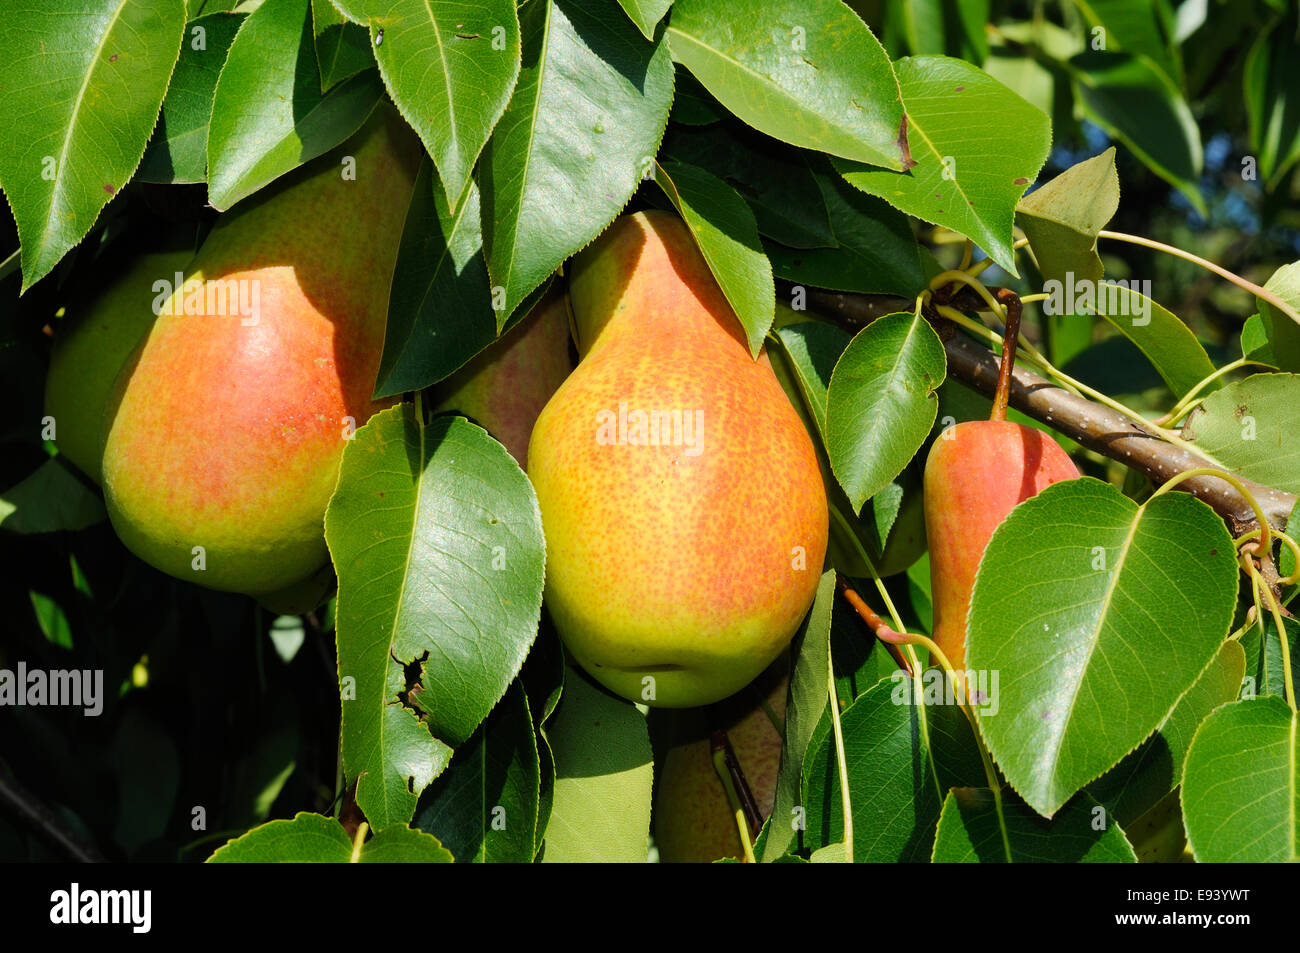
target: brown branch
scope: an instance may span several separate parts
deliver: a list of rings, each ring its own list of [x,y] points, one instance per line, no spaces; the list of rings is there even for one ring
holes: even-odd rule
[[[10,774],[0,772],[0,803],[6,804],[24,821],[35,828],[49,840],[61,848],[74,860],[85,863],[103,863],[106,859],[94,844],[86,841],[49,807],[42,803]]]
[[[1204,467],[1222,469],[1192,452],[1169,443],[1111,409],[1074,394],[1019,366],[1012,373],[1010,404],[1027,415],[1050,426],[1085,447],[1128,466],[1160,485],[1184,471]],[[995,394],[1000,362],[992,352],[943,321],[936,328],[944,342],[950,376],[986,396]],[[815,311],[851,328],[860,328],[885,312],[911,309],[910,303],[898,298],[824,292],[809,289],[808,302]],[[1181,483],[1177,489],[1190,491],[1213,508],[1226,521],[1234,537],[1259,527],[1252,508],[1229,483],[1209,476],[1198,476]],[[1274,529],[1283,530],[1298,498],[1293,494],[1242,479]]]

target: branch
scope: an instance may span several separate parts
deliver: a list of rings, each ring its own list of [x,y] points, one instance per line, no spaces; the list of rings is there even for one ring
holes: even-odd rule
[[[9,806],[21,819],[35,828],[77,861],[85,863],[105,863],[105,858],[93,844],[86,842],[61,818],[51,809],[42,803],[11,775],[0,771],[0,802]]]
[[[1181,472],[1202,467],[1222,468],[1190,452],[1166,442],[1113,410],[1071,393],[1018,366],[1012,373],[1010,405],[1088,448],[1128,466],[1160,485]],[[991,398],[996,387],[1000,362],[991,351],[944,323],[938,329],[944,342],[950,376]],[[911,310],[912,304],[900,298],[832,293],[808,289],[808,300],[814,311],[856,330],[885,313]],[[1206,502],[1227,522],[1234,537],[1259,527],[1252,509],[1230,484],[1209,476],[1190,478],[1179,486]],[[1254,495],[1274,528],[1284,531],[1297,499],[1296,495],[1242,479]]]

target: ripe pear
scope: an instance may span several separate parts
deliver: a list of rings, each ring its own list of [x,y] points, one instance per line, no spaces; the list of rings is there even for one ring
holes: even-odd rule
[[[978,564],[995,530],[1015,506],[1053,483],[1078,477],[1078,470],[1061,446],[1040,430],[1002,419],[965,421],[945,429],[932,444],[924,475],[925,528],[929,546],[934,620],[933,637],[955,669],[964,667],[968,612]]]
[[[419,153],[418,141],[391,108],[381,108],[352,140],[221,217],[141,347],[118,377],[106,432],[103,469],[107,506],[114,528],[130,550],[166,573],[216,589],[264,595],[302,581],[327,562],[322,520],[347,440],[384,402],[371,401],[384,336],[390,283]]]
[[[55,443],[62,455],[98,484],[103,480],[101,463],[103,415],[117,374],[155,322],[153,303],[158,295],[155,282],[173,283],[175,273],[182,270],[194,256],[193,247],[187,246],[141,254],[104,292],[63,319],[57,326],[45,388],[45,414],[54,420]]]
[[[527,470],[528,444],[535,421],[549,399],[572,370],[568,313],[564,293],[554,287],[520,322],[437,387],[435,410],[452,410],[474,419],[506,447],[522,468]]]
[[[668,710],[654,713],[666,723],[655,726],[667,733],[669,746],[661,759],[655,787],[654,830],[661,862],[707,862],[744,856],[736,821],[724,784],[713,764],[710,735],[717,728],[725,730],[762,819],[769,817],[774,801],[783,740],[781,730],[758,700],[763,699],[776,718],[783,723],[788,693],[788,664],[785,654],[744,691],[704,709]],[[751,842],[759,831],[750,829]]]
[[[611,691],[633,700],[663,707],[695,707],[729,696],[754,679],[786,647],[813,600],[827,545],[827,503],[816,454],[804,425],[781,389],[765,354],[751,358],[742,329],[683,222],[668,213],[652,211],[622,217],[572,262],[569,285],[580,363],[541,412],[532,434],[528,459],[548,545],[545,597],[557,630],[577,662]]]

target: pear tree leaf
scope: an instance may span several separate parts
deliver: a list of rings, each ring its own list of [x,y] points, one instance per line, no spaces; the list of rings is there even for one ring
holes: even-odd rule
[[[984,25],[990,21],[990,0],[903,0],[898,4],[901,14],[903,31],[910,49],[916,54],[934,54],[955,56],[982,65],[989,52]]]
[[[1297,27],[1296,15],[1276,20],[1260,33],[1246,57],[1242,83],[1245,96],[1252,154],[1257,157],[1269,191],[1273,191],[1283,180],[1285,175],[1300,157],[1300,78],[1289,62],[1294,50]]]
[[[621,6],[647,39],[653,40],[657,26],[672,5],[673,0],[619,0]]]
[[[580,672],[571,668],[565,676],[563,696],[543,732],[554,754],[556,775],[553,804],[542,853],[542,862],[645,862],[648,854],[653,763],[646,719],[635,706],[595,685]]]
[[[366,840],[357,851],[344,828],[336,819],[313,813],[300,812],[291,820],[275,820],[254,829],[222,846],[208,859],[207,863],[421,863],[449,863],[453,856],[432,836],[401,825],[381,829]]]
[[[995,761],[1021,797],[1039,814],[1050,818],[1081,788],[1111,768],[1156,730],[1214,657],[1231,625],[1237,594],[1235,548],[1222,521],[1205,503],[1186,493],[1161,494],[1140,507],[1110,484],[1086,477],[1055,483],[1013,509],[994,533],[977,571],[968,621],[967,666],[973,671],[999,672],[998,707],[977,710],[981,730]]]
[[[1118,824],[1107,823],[1098,831],[1096,823],[1100,806],[1086,793],[1072,799],[1060,813],[1048,820],[1037,815],[1009,790],[1003,790],[1000,812],[991,789],[985,788],[955,787],[947,793],[935,837],[933,862],[941,863],[1137,863],[1137,857]]]
[[[1242,348],[1245,355],[1263,360],[1281,370],[1300,373],[1300,324],[1265,299],[1257,298],[1258,314],[1250,319],[1242,332]],[[1300,310],[1300,260],[1278,268],[1264,285],[1267,290],[1277,295],[1295,310]],[[1256,333],[1265,340],[1248,345],[1248,329],[1252,321],[1256,324]],[[1251,355],[1252,348],[1266,351],[1266,355]]]
[[[1090,51],[1075,55],[1065,64],[1073,78],[1076,95],[1086,117],[1128,146],[1147,167],[1183,193],[1201,215],[1206,215],[1206,206],[1197,184],[1202,167],[1202,148],[1199,130],[1180,89],[1146,57],[1127,53]]]
[[[337,0],[337,6],[350,20],[369,23],[371,45],[383,79],[400,113],[416,131],[436,165],[449,209],[455,212],[479,157],[506,108],[520,71],[520,27],[513,0]]]
[[[103,521],[107,515],[101,495],[75,474],[63,460],[56,457],[45,461],[31,474],[12,487],[0,493],[0,529],[15,533],[36,533],[83,529]]]
[[[414,823],[419,829],[432,834],[462,862],[531,862],[535,854],[540,786],[540,766],[537,742],[527,697],[517,680],[494,710],[465,744],[457,749],[449,767],[422,794]]]
[[[1181,800],[1189,846],[1198,862],[1300,862],[1300,749],[1300,717],[1280,697],[1270,696],[1223,705],[1204,720],[1192,741],[1183,768]]]
[[[882,200],[858,191],[833,172],[814,169],[814,177],[822,194],[835,244],[829,248],[788,248],[772,242],[764,242],[775,276],[799,284],[836,290],[868,293],[890,293],[912,298],[926,285],[926,277],[921,262],[920,249],[906,216]]]
[[[480,428],[459,417],[442,417],[425,426],[407,403],[375,414],[344,451],[337,488],[325,516],[325,535],[339,578],[336,631],[343,700],[342,756],[347,780],[358,778],[357,802],[376,827],[410,821],[418,794],[445,768],[451,747],[463,744],[498,702],[519,671],[537,632],[542,592],[544,549],[539,509],[531,485],[506,450]],[[418,688],[408,688],[404,666],[418,666]],[[424,712],[420,719],[404,697]]]
[[[1192,738],[1201,721],[1214,709],[1237,698],[1246,669],[1246,653],[1239,642],[1224,642],[1213,661],[1149,738],[1110,771],[1086,788],[1122,826],[1129,826],[1180,783],[1184,759]]]
[[[1201,453],[1241,477],[1291,493],[1300,493],[1300,430],[1295,425],[1295,408],[1300,405],[1300,374],[1260,373],[1231,383],[1211,394],[1188,416],[1181,435]]]
[[[364,26],[348,21],[331,0],[311,0],[313,30],[322,92],[327,92],[338,83],[363,70],[375,67],[376,63],[369,44],[369,36]]]
[[[5,104],[0,113],[0,183],[12,211],[20,243],[23,291],[27,290],[88,234],[100,212],[131,178],[143,155],[180,52],[186,14],[183,0],[17,0],[5,9],[6,27],[0,31],[0,82]]]
[[[1243,633],[1240,644],[1245,654],[1245,676],[1240,685],[1240,698],[1248,699],[1263,695],[1285,696],[1285,672],[1282,656],[1282,648],[1277,632],[1276,624],[1271,613],[1263,614],[1263,629],[1258,625],[1252,626]],[[1293,670],[1300,670],[1300,620],[1283,615],[1283,628],[1286,634]],[[1279,566],[1284,573],[1286,566]]]
[[[838,160],[835,165],[850,183],[909,214],[949,228],[972,239],[1011,275],[1018,275],[1012,246],[1014,215],[1018,200],[1037,176],[1051,148],[1051,125],[1046,115],[974,65],[948,57],[919,56],[900,59],[895,66],[907,113],[911,152],[915,165],[904,173],[873,169]],[[1015,136],[1008,136],[1007,128],[1015,128]]]
[[[673,67],[665,42],[647,42],[614,0],[578,4],[567,0],[545,0],[523,8],[523,65],[515,91],[485,151],[480,167],[485,254],[495,293],[503,295],[498,324],[564,260],[596,238],[626,204],[643,179],[651,173],[672,101]]]
[[[1086,21],[1093,27],[1102,27],[1106,40],[1106,48],[1146,56],[1175,86],[1183,82],[1182,65],[1177,54],[1178,46],[1168,41],[1161,23],[1157,0],[1075,0],[1075,4]]]
[[[828,391],[826,417],[827,449],[833,471],[856,511],[903,470],[925,441],[936,418],[938,403],[936,391],[946,375],[946,360],[942,342],[924,318],[907,312],[880,317],[857,334],[836,363]]]
[[[897,82],[884,48],[854,12],[838,0],[767,0],[759,5],[745,0],[676,0],[667,31],[674,59],[686,66],[717,100],[737,117],[762,132],[791,144],[896,170],[907,167],[907,137]]]
[[[242,14],[217,13],[200,17],[187,25],[180,55],[164,100],[160,119],[136,175],[136,180],[159,183],[199,183],[207,180],[207,143],[214,91],[230,47],[244,19]]]
[[[665,165],[655,164],[655,179],[683,217],[710,269],[745,331],[751,355],[757,356],[774,316],[775,290],[770,263],[763,252],[753,214],[742,198],[726,183],[709,172],[682,162],[670,161]]]
[[[785,715],[785,728],[771,817],[759,842],[755,843],[755,856],[761,862],[771,862],[788,852],[795,838],[794,813],[799,803],[802,768],[810,740],[828,704],[828,668],[830,664],[829,638],[836,587],[833,571],[827,571],[821,578],[812,607],[793,643],[789,695]]]
[[[244,21],[232,43],[214,91],[207,144],[209,203],[223,212],[290,170],[332,149],[360,129],[384,93],[381,81],[374,71],[361,72],[322,95],[312,30],[310,0],[280,0],[257,7]]]
[[[1096,249],[1097,235],[1113,217],[1118,208],[1120,194],[1118,176],[1114,165],[1115,149],[1111,147],[1099,155],[1075,164],[1034,191],[1021,198],[1016,207],[1016,219],[1029,239],[1047,290],[1051,291],[1051,282],[1066,284],[1072,275],[1075,282],[1099,282],[1103,275],[1103,266]]]

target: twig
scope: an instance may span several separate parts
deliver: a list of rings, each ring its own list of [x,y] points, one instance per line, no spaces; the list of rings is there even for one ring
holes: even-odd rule
[[[12,776],[6,773],[0,773],[0,801],[14,810],[20,818],[38,830],[78,862],[87,863],[104,863],[106,859],[93,844],[86,842],[77,834],[51,809],[42,803]]]

